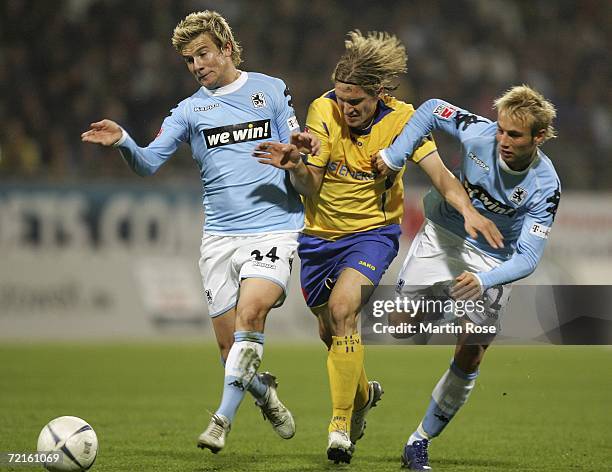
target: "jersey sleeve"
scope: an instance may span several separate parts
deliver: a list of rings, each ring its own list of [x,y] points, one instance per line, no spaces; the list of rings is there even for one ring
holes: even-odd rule
[[[408,158],[410,158],[422,142],[424,137],[428,136],[433,130],[441,130],[457,138],[462,142],[468,138],[482,134],[483,131],[491,126],[491,121],[450,104],[440,99],[430,99],[420,106],[412,116],[398,137],[391,146],[380,151],[382,158],[389,168],[397,171],[401,169]]]
[[[429,134],[422,138],[421,143],[410,157],[413,162],[418,163],[423,159],[429,155],[437,150],[435,142],[431,134]]]
[[[276,126],[279,133],[279,141],[283,143],[289,143],[291,134],[293,132],[300,132],[300,127],[293,108],[292,99],[289,89],[283,81],[278,78],[278,89],[275,89],[274,105],[275,103],[274,112]]]
[[[170,115],[164,119],[163,123],[157,136],[147,147],[139,147],[137,143],[128,135],[124,141],[118,146],[120,153],[133,171],[142,176],[152,175],[174,154],[181,142],[187,142],[189,139],[189,126],[183,108],[180,104],[172,110]]]
[[[507,261],[490,271],[476,274],[481,282],[483,290],[496,285],[504,284],[524,278],[534,271],[542,256],[546,245],[560,200],[560,186],[557,180],[557,187],[549,189],[535,206],[531,209],[525,217],[514,255]]]
[[[322,168],[326,167],[330,157],[331,148],[330,143],[331,138],[330,133],[330,128],[329,117],[324,112],[318,100],[315,100],[310,106],[307,114],[306,125],[307,130],[319,138],[321,144],[319,154],[315,156],[309,155],[308,157],[307,164]]]

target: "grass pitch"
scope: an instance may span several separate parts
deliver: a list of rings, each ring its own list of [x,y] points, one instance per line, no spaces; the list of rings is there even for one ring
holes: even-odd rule
[[[298,434],[288,442],[277,437],[247,395],[234,424],[226,448],[217,455],[195,448],[196,438],[210,419],[206,409],[214,411],[220,399],[223,373],[215,346],[190,343],[0,345],[0,452],[34,451],[39,431],[52,418],[64,415],[80,416],[92,424],[101,444],[93,471],[332,471],[398,471],[402,445],[424,414],[432,389],[450,361],[451,347],[367,347],[366,364],[369,377],[380,380],[386,392],[379,406],[370,413],[367,429],[350,465],[335,465],[326,460],[327,421],[331,412],[325,363],[326,353],[322,345],[281,346],[271,340],[266,346],[263,367],[279,377],[281,398],[294,413]],[[487,354],[473,396],[445,431],[430,447],[430,464],[438,471],[522,471],[611,470],[612,410],[610,406],[612,349],[595,347],[524,347],[494,346]],[[33,470],[25,467],[0,467],[0,470]]]

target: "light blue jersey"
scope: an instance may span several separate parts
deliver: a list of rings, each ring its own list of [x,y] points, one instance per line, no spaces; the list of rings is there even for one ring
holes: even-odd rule
[[[463,161],[458,175],[477,210],[495,223],[504,237],[505,248],[493,249],[480,234],[475,240],[464,231],[464,218],[433,189],[424,198],[425,216],[437,224],[462,237],[482,252],[504,261],[500,266],[490,271],[477,274],[484,289],[523,278],[534,271],[543,253],[560,200],[560,182],[550,159],[538,149],[537,156],[528,168],[520,172],[512,171],[498,155],[496,139],[497,123],[437,99],[432,99],[420,106],[391,147],[380,152],[387,166],[396,170],[401,168],[406,160],[432,130],[442,130],[456,137],[461,141],[463,150]]]
[[[288,90],[282,80],[257,73],[249,73],[242,71],[238,80],[212,91],[202,87],[190,97],[179,103],[164,121],[157,137],[145,148],[140,147],[126,133],[118,144],[123,157],[138,175],[151,175],[175,152],[181,142],[189,143],[193,157],[199,167],[204,191],[205,231],[210,234],[235,235],[296,231],[303,229],[304,214],[300,198],[291,185],[288,174],[283,170],[270,166],[263,166],[251,155],[258,142],[269,141],[289,142],[290,132],[300,130]]]

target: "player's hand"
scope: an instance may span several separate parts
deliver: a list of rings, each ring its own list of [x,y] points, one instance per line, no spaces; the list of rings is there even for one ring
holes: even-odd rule
[[[302,132],[295,132],[291,134],[290,143],[294,145],[298,148],[298,151],[306,154],[319,155],[321,143],[318,137],[306,131]]]
[[[450,291],[450,295],[456,300],[471,300],[475,301],[481,297],[483,293],[482,287],[477,277],[471,272],[465,271],[457,277],[453,286]]]
[[[499,249],[504,247],[503,241],[503,237],[496,225],[489,219],[483,216],[474,209],[473,210],[463,215],[465,221],[464,226],[466,231],[472,238],[476,239],[479,232],[494,249]]]
[[[379,175],[386,177],[397,173],[397,172],[389,168],[384,161],[378,152],[371,157],[371,163],[373,171]]]
[[[90,124],[90,129],[81,134],[81,138],[83,142],[87,142],[99,144],[106,146],[110,146],[116,143],[122,137],[122,131],[120,126],[112,120],[104,119],[104,120]]]
[[[276,142],[265,142],[257,145],[252,155],[254,157],[262,164],[271,165],[278,168],[288,170],[296,168],[301,163],[301,155],[296,145],[292,144],[287,144]]]

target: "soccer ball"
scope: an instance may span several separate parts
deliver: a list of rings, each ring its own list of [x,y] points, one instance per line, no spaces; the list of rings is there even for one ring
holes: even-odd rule
[[[72,416],[63,416],[51,420],[42,430],[38,438],[37,449],[39,453],[59,452],[63,453],[62,461],[55,463],[46,462],[45,466],[50,472],[63,471],[84,471],[89,469],[96,459],[98,447],[98,440],[95,431],[87,422],[80,418]]]

